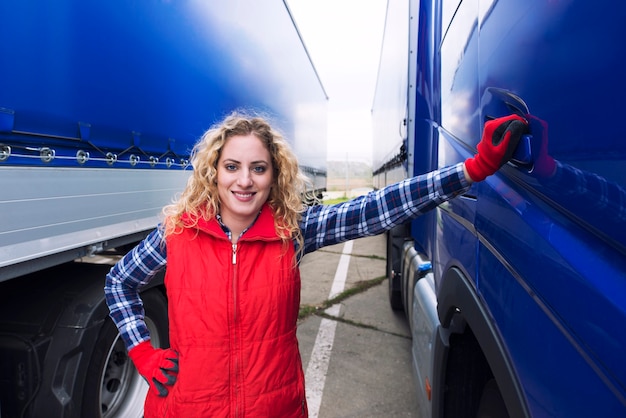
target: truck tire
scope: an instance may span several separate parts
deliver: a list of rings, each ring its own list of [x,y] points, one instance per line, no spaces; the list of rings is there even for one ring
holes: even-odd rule
[[[83,412],[81,416],[108,418],[116,417],[141,418],[143,413],[144,400],[149,386],[137,372],[128,355],[124,344],[116,327],[110,318],[106,318],[92,353],[85,385],[82,407]],[[158,347],[164,348],[169,346],[169,331],[166,299],[156,288],[142,294],[145,311],[145,320],[150,332],[152,344]]]
[[[484,386],[477,414],[477,418],[488,418],[493,417],[504,418],[508,418],[509,416],[507,409],[495,379],[490,379]]]
[[[406,234],[406,226],[400,225],[387,232],[386,257],[386,276],[388,280],[389,302],[392,310],[399,311],[404,309],[403,303],[402,286],[402,266],[401,261],[403,246]]]

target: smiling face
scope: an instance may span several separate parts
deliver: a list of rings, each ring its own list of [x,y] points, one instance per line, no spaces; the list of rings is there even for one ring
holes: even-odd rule
[[[267,201],[274,180],[271,156],[268,150],[260,139],[251,133],[250,135],[237,135],[227,139],[222,149],[217,165],[217,185],[220,204],[220,212],[223,222],[232,231],[234,240],[253,222],[263,205]]]

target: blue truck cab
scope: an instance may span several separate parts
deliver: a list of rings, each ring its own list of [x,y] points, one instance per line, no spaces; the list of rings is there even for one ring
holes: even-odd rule
[[[485,121],[513,113],[526,117],[530,127],[513,160],[483,182],[473,184],[469,191],[404,227],[389,232],[387,268],[392,308],[406,310],[413,336],[413,356],[421,416],[515,416],[610,417],[626,415],[626,334],[621,330],[626,320],[626,144],[621,103],[626,92],[622,75],[626,60],[626,5],[618,2],[511,0],[389,1],[386,32],[373,111],[375,131],[375,179],[377,186],[463,161],[475,153]]]

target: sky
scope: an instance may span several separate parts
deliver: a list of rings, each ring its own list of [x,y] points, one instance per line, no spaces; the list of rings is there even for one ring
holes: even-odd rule
[[[328,161],[360,161],[371,164],[372,152],[371,112],[383,32],[387,0],[288,0],[287,3],[328,96]]]

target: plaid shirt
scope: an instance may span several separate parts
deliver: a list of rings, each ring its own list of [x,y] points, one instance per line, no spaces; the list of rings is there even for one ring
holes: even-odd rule
[[[346,202],[333,205],[318,205],[306,208],[300,223],[304,239],[304,254],[311,252],[323,247],[358,238],[380,234],[398,225],[403,224],[467,190],[469,186],[463,174],[463,163],[408,179]],[[161,227],[157,228],[112,268],[106,279],[105,294],[111,317],[120,331],[121,336],[128,350],[150,337],[145,323],[143,305],[137,290],[149,282],[155,275],[166,267],[166,248]]]

